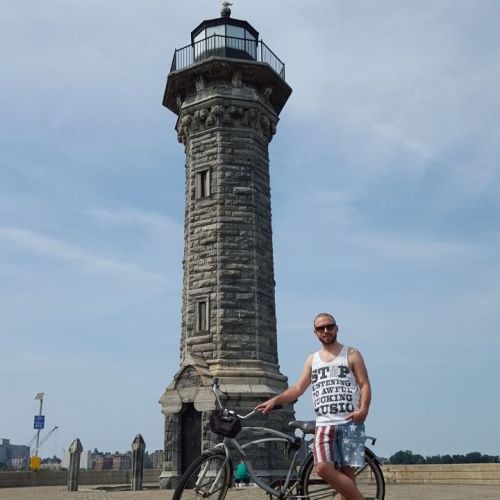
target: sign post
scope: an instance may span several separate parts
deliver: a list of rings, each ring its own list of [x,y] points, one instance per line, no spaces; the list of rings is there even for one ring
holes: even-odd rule
[[[31,457],[30,463],[30,467],[34,470],[38,470],[42,461],[38,455],[39,446],[40,430],[44,428],[44,421],[45,417],[42,415],[43,399],[45,395],[45,391],[41,391],[36,393],[34,399],[40,401],[39,414],[34,416],[34,429],[37,429],[36,446],[35,451],[35,455]]]

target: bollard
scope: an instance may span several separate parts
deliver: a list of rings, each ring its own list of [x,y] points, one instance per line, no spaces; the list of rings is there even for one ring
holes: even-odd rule
[[[75,438],[69,447],[70,459],[68,472],[68,476],[67,487],[68,491],[78,491],[78,485],[80,465],[80,455],[83,450],[82,445],[79,439]]]
[[[132,443],[133,458],[132,465],[132,478],[131,491],[143,490],[143,478],[144,458],[144,454],[146,446],[143,438],[141,434],[137,434]]]

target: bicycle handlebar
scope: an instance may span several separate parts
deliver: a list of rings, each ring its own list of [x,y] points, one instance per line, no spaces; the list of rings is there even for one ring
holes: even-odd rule
[[[254,410],[245,415],[240,415],[235,412],[227,409],[223,406],[219,396],[224,393],[220,389],[218,377],[214,377],[212,383],[212,390],[216,398],[217,403],[220,409],[227,412],[232,414],[243,420],[245,420],[251,417],[257,413],[259,413],[258,411]],[[284,407],[281,405],[276,405],[272,410],[278,410]]]

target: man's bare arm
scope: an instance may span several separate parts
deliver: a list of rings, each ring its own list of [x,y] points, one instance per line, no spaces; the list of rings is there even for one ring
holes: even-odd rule
[[[278,405],[291,403],[297,400],[305,391],[311,382],[312,362],[313,355],[311,353],[308,357],[305,363],[303,372],[296,383],[280,394],[256,406],[255,409],[267,415],[274,407]]]
[[[360,406],[358,410],[350,414],[346,419],[359,423],[364,422],[368,414],[369,408],[371,401],[371,387],[365,363],[360,353],[357,349],[351,348],[348,354],[349,363],[360,389]]]

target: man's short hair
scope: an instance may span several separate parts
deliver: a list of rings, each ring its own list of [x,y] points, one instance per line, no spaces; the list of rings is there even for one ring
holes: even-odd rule
[[[332,314],[323,312],[316,315],[313,321],[313,327],[315,327],[315,321],[321,317],[330,317],[336,325],[336,321],[335,318]]]

